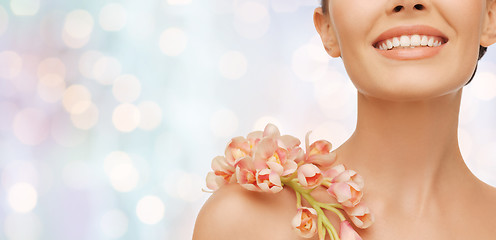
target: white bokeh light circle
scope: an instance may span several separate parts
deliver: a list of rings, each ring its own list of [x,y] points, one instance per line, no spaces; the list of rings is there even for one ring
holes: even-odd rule
[[[43,228],[42,222],[38,216],[32,212],[27,213],[15,213],[11,214],[4,218],[4,233],[8,240],[37,240],[41,239]]]
[[[25,213],[29,212],[34,209],[37,203],[38,197],[37,191],[35,189],[31,184],[20,182],[22,183],[17,183],[10,187],[8,191],[8,202],[12,209],[16,211],[21,213]]]
[[[139,181],[139,171],[135,168],[133,164],[127,163],[120,163],[113,166],[110,171],[108,175],[110,182],[112,186],[116,191],[123,192],[129,192],[136,188]]]
[[[93,79],[95,78],[94,73],[94,68],[97,61],[105,55],[101,53],[101,52],[93,50],[89,50],[89,51],[84,52],[81,56],[79,60],[79,65],[78,63],[79,70],[82,75],[87,78]]]
[[[239,35],[249,39],[256,39],[260,38],[266,34],[269,28],[270,24],[270,17],[267,6],[259,2],[255,1],[242,1],[235,4],[234,15],[234,26]]]
[[[161,124],[162,120],[162,111],[160,107],[156,102],[150,101],[144,101],[146,102],[141,102],[138,106],[139,111],[141,116],[139,126],[141,129],[148,130],[152,130],[156,128]]]
[[[113,85],[112,92],[114,96],[119,102],[124,103],[130,103],[136,100],[140,96],[141,92],[141,84],[138,78],[132,75],[121,75],[115,79]]]
[[[322,77],[328,70],[328,66],[330,57],[327,55],[322,46],[315,44],[305,44],[299,48],[293,53],[292,60],[292,68],[295,73],[301,80],[314,82],[323,78]]]
[[[77,9],[79,10],[74,10],[70,12],[66,15],[65,21],[63,27],[63,31],[71,37],[75,39],[82,39],[86,38],[90,36],[93,30],[94,25],[94,21],[92,16],[87,10]]]
[[[121,73],[122,69],[122,65],[121,64],[116,58],[107,56],[101,56],[95,63],[93,67],[93,76],[96,81],[103,85],[111,85],[114,81]]]
[[[9,17],[8,14],[3,6],[0,5],[0,36],[4,33],[5,33],[8,28],[9,21]]]
[[[73,124],[76,128],[84,130],[88,130],[94,127],[98,123],[99,117],[99,109],[94,103],[90,102],[87,106],[84,111],[76,113],[71,114],[70,118]]]
[[[140,123],[141,116],[140,113],[139,109],[134,105],[130,104],[121,104],[114,109],[112,116],[112,122],[116,129],[122,132],[130,132],[136,129]]]
[[[0,52],[0,78],[3,78],[10,79],[18,76],[21,71],[22,67],[22,60],[20,56],[15,52],[11,51],[2,51],[4,52]]]
[[[47,74],[40,78],[37,87],[37,92],[41,99],[45,101],[50,103],[54,103],[60,100],[64,94],[65,90],[66,84],[64,80],[60,75],[54,74]]]
[[[20,111],[15,115],[13,123],[13,127],[14,135],[24,144],[34,146],[44,142],[49,135],[50,123],[48,117],[45,112],[37,109],[29,108]]]
[[[127,12],[125,8],[121,4],[117,3],[109,3],[102,8],[99,14],[99,23],[103,30],[108,31],[118,31],[124,28],[126,24],[127,20]]]
[[[165,55],[172,56],[177,56],[181,54],[186,48],[187,47],[188,37],[184,31],[182,29],[174,27],[172,27],[167,29],[160,35],[159,46],[161,50]]]
[[[79,114],[85,111],[90,107],[91,103],[91,94],[89,90],[85,86],[76,84],[71,86],[66,89],[63,95],[62,102],[65,109],[68,113],[75,114]]]
[[[139,220],[146,224],[151,224],[149,225],[155,224],[162,220],[164,216],[165,210],[165,206],[163,202],[159,197],[151,195],[147,195],[149,196],[145,196],[138,201],[136,208],[136,213]]]
[[[126,152],[118,151],[114,151],[107,155],[105,159],[104,160],[104,166],[103,166],[106,173],[108,175],[111,173],[113,168],[119,164],[132,164],[132,161],[130,157]]]
[[[62,78],[65,78],[66,74],[66,67],[62,60],[58,58],[46,58],[39,63],[37,70],[37,74],[38,78],[42,78],[46,75],[58,75]]]
[[[116,239],[120,238],[125,235],[128,229],[129,222],[128,218],[124,212],[118,209],[113,209],[108,211],[103,215],[101,219],[100,224],[101,229],[105,236],[110,237],[108,238]]]
[[[22,16],[30,16],[35,15],[38,13],[40,6],[40,0],[11,0],[10,2],[10,6],[12,11],[15,15]]]
[[[82,38],[74,38],[64,31],[63,33],[62,31],[62,40],[66,46],[70,48],[77,49],[84,47],[89,41],[90,40],[90,36],[89,36]]]
[[[246,74],[248,62],[244,54],[240,52],[236,51],[230,51],[221,56],[219,63],[219,70],[222,76],[228,79],[234,80],[240,78]]]
[[[479,99],[487,101],[494,99],[496,96],[496,74],[495,74],[491,72],[479,72],[475,75],[474,80],[473,79],[474,84],[470,86],[473,95]]]
[[[233,111],[226,109],[222,109],[217,111],[211,116],[210,121],[210,126],[212,131],[215,136],[223,138],[229,137],[233,135],[236,131],[238,128],[239,121],[237,116]]]
[[[267,124],[270,123],[275,125],[280,129],[282,129],[283,128],[280,122],[277,118],[270,116],[265,116],[258,118],[255,122],[255,123],[253,127],[253,131],[263,131]]]

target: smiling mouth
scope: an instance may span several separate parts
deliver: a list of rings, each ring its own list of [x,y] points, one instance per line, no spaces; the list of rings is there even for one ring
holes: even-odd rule
[[[415,48],[430,47],[430,48],[434,47],[438,47],[442,45],[447,43],[448,40],[445,38],[437,36],[432,36],[424,35],[415,34],[411,35],[403,35],[383,40],[376,42],[373,46],[377,49],[386,51],[396,49]]]

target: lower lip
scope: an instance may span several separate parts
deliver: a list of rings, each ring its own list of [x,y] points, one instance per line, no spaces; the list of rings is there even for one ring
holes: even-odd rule
[[[382,55],[388,58],[396,60],[416,60],[428,58],[432,57],[438,54],[445,44],[440,45],[442,46],[434,47],[426,47],[404,48],[395,48],[391,50],[381,50],[376,48],[376,52],[377,51]]]

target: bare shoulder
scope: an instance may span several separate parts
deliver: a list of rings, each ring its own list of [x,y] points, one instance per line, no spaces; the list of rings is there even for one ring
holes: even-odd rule
[[[289,240],[298,238],[291,228],[291,219],[296,213],[294,193],[285,189],[277,194],[267,193],[259,193],[246,190],[237,184],[231,184],[222,187],[214,193],[206,202],[200,211],[196,221],[193,237],[194,240],[207,240],[214,239],[219,240],[236,238],[241,240],[262,239],[281,239]]]

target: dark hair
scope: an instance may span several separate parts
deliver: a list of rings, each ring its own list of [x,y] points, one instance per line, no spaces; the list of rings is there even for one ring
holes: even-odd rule
[[[328,10],[328,0],[321,0],[321,4],[323,11],[324,14],[327,14]],[[479,60],[484,56],[487,50],[487,47],[482,46],[481,45],[479,49],[479,53],[478,60]],[[477,64],[476,67],[472,76],[468,82],[466,83],[469,84],[471,82],[474,77],[477,70]]]

